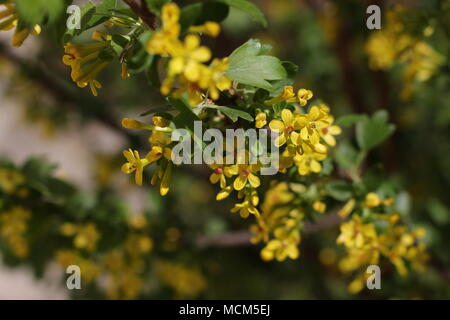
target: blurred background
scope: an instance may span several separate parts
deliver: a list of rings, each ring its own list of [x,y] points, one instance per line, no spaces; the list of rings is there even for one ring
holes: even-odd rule
[[[156,91],[148,90],[148,80],[143,73],[122,81],[118,76],[119,66],[114,65],[101,75],[102,88],[98,98],[71,83],[69,70],[62,62],[63,48],[44,34],[27,40],[20,49],[8,46],[12,33],[0,31],[0,206],[12,196],[17,204],[31,212],[8,212],[0,230],[13,230],[15,237],[1,235],[0,299],[136,298],[265,299],[324,299],[367,298],[450,299],[450,211],[449,191],[450,187],[450,66],[448,58],[450,51],[450,1],[428,0],[398,1],[254,0],[268,17],[269,26],[266,30],[233,8],[223,24],[223,33],[209,45],[217,57],[226,56],[251,37],[273,45],[272,54],[300,65],[295,87],[308,88],[329,105],[335,116],[353,113],[373,113],[378,110],[387,110],[396,128],[395,134],[369,156],[367,166],[378,164],[383,167],[391,181],[406,191],[401,196],[402,205],[410,220],[425,227],[431,259],[426,272],[400,277],[391,266],[383,269],[382,290],[366,290],[356,295],[348,294],[347,286],[352,277],[340,273],[336,265],[341,253],[335,242],[339,226],[331,223],[305,229],[301,245],[301,257],[296,261],[263,262],[258,254],[261,247],[250,244],[247,230],[252,222],[230,213],[233,201],[215,202],[216,188],[208,182],[209,168],[201,166],[180,167],[172,179],[171,193],[164,198],[146,182],[142,188],[134,185],[132,178],[121,173],[122,151],[130,145],[142,150],[144,136],[121,128],[122,117],[138,118],[143,112],[163,105]],[[396,37],[400,34],[412,35],[425,43],[427,48],[412,57],[400,57]],[[65,266],[68,261],[76,261],[83,269],[83,289],[70,291],[65,288]],[[382,31],[368,30],[366,9],[372,3],[382,7]],[[10,194],[22,178],[30,182],[27,187]],[[406,12],[395,17],[388,17],[400,4]],[[77,247],[86,247],[86,242],[94,245],[81,255]],[[76,40],[82,42],[90,38],[87,33]],[[193,1],[177,1],[181,6]],[[79,227],[75,233],[69,229],[75,225]],[[149,182],[151,172],[144,177]],[[68,223],[61,227],[61,219]]]

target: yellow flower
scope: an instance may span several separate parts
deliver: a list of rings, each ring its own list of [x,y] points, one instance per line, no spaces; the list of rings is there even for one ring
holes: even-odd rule
[[[172,171],[172,169],[173,165],[171,161],[167,161],[169,162],[165,165],[160,166],[153,176],[151,180],[151,184],[154,185],[160,182],[160,195],[163,196],[167,195],[170,189],[170,182]]]
[[[351,221],[341,224],[340,228],[341,232],[337,240],[337,244],[343,244],[349,248],[361,248],[367,245],[376,240],[377,236],[376,232],[375,227],[372,223],[363,224],[361,219],[358,215],[353,215]]]
[[[161,281],[163,283],[175,290],[178,298],[193,298],[206,289],[206,281],[199,271],[195,269],[184,267],[184,266],[164,261],[157,261],[155,268],[156,274]]]
[[[250,213],[258,217],[259,217],[260,213],[256,207],[257,206],[259,202],[259,198],[255,189],[250,191],[246,192],[245,191],[244,200],[242,203],[235,204],[234,208],[232,208],[230,212],[235,213],[239,211],[240,215],[243,219],[248,217]],[[242,193],[240,191],[240,197],[242,197]]]
[[[351,198],[353,199],[348,200],[344,206],[338,211],[338,215],[342,218],[346,218],[353,210],[355,206],[356,202],[355,199]]]
[[[297,141],[298,139],[298,133],[294,131],[300,129],[300,124],[289,109],[282,109],[281,115],[282,121],[276,119],[272,120],[269,124],[270,129],[281,134],[276,138],[275,142],[274,142],[276,146],[281,146],[285,144],[288,140]]]
[[[189,34],[185,37],[184,44],[181,43],[173,48],[171,54],[172,58],[169,63],[168,68],[168,76],[171,77],[181,74],[190,82],[195,82],[200,80],[202,64],[200,63],[207,62],[211,57],[211,52],[206,46],[200,46],[200,39],[198,35]]]
[[[29,247],[26,239],[25,234],[28,228],[27,222],[31,216],[31,212],[21,207],[14,207],[6,212],[2,212],[0,215],[0,237],[9,247],[11,251],[16,257],[21,258],[25,258],[28,254]]]
[[[64,46],[65,54],[63,57],[63,62],[72,68],[71,76],[73,81],[81,88],[85,88],[88,84],[94,97],[98,95],[97,90],[102,87],[100,82],[96,80],[97,75],[109,64],[111,59],[107,60],[100,58],[100,53],[107,49],[111,48],[110,42],[113,37],[103,32],[97,31],[92,34],[93,39],[100,42],[85,44],[76,44],[68,43]]]
[[[311,90],[303,89],[299,89],[297,95],[299,102],[300,106],[306,106],[307,102],[313,97],[313,93]]]
[[[278,261],[284,261],[288,257],[291,259],[297,259],[300,254],[298,247],[299,242],[300,244],[300,234],[296,231],[290,233],[282,228],[278,228],[274,232],[276,239],[271,240],[267,243],[266,247],[262,249],[261,254],[262,259],[266,261],[274,260],[274,257]]]
[[[296,154],[294,158],[295,163],[298,168],[299,175],[307,175],[311,173],[318,173],[322,170],[322,166],[319,161],[325,160],[327,154],[319,153],[314,150],[309,146],[305,144],[301,145],[302,154]]]
[[[15,28],[15,32],[11,41],[11,44],[16,47],[20,47],[30,34],[34,35],[38,35],[41,33],[41,29],[40,25],[36,24],[31,30],[28,28],[19,28],[19,18],[17,14],[15,5],[12,0],[8,0],[4,3],[0,5],[0,6],[4,7],[4,10],[0,11],[0,20],[5,19],[0,22],[0,31],[6,31]]]
[[[215,171],[210,175],[209,179],[212,184],[215,184],[220,181],[220,186],[223,190],[226,186],[226,177],[231,178],[232,174],[230,167],[227,167],[223,165],[218,165],[214,164],[209,166]]]
[[[255,126],[256,128],[260,128],[264,127],[267,123],[266,116],[267,116],[265,112],[259,112],[256,116],[255,118],[256,122]]]
[[[259,171],[261,165],[255,164],[239,164],[230,167],[230,173],[234,175],[239,175],[234,181],[233,186],[234,190],[241,191],[246,185],[248,181],[253,188],[258,188],[260,185],[260,181],[259,177],[254,174]]]
[[[191,26],[189,29],[190,32],[199,33],[203,33],[209,36],[213,37],[217,37],[219,34],[221,30],[220,25],[216,22],[210,21],[206,21],[203,25],[197,26]]]
[[[337,135],[341,134],[342,131],[340,127],[336,125],[332,125],[333,121],[334,123],[334,118],[331,116],[328,117],[329,126],[322,128],[320,132],[322,139],[330,146],[335,146],[336,144],[336,140],[334,136]]]
[[[217,194],[216,199],[218,201],[224,200],[226,198],[230,195],[233,190],[232,186],[231,185],[229,186],[224,187],[226,188],[222,188],[222,190]]]
[[[267,226],[262,219],[258,218],[257,221],[258,223],[250,226],[250,230],[253,235],[250,241],[252,244],[256,244],[262,241],[267,242],[269,238],[269,230]]]
[[[366,195],[364,205],[365,203],[365,206],[370,208],[379,206],[381,203],[381,201],[379,197],[376,193],[372,192],[371,192]]]
[[[135,152],[131,149],[123,151],[123,154],[127,160],[128,162],[123,165],[121,169],[123,173],[129,174],[135,172],[136,172],[135,179],[136,184],[141,185],[142,185],[143,177],[143,168],[149,164],[149,162],[146,158],[142,159],[140,158],[139,153],[139,152],[135,150]]]
[[[151,130],[154,128],[150,125],[133,119],[128,118],[124,118],[122,121],[122,125],[124,128],[131,129],[142,129]]]
[[[300,138],[304,141],[310,141],[312,145],[316,145],[320,143],[321,130],[328,127],[329,123],[327,120],[327,114],[321,111],[319,107],[313,106],[310,110],[308,114],[304,115],[299,115],[297,118],[298,123],[302,128],[300,132]]]
[[[315,201],[313,204],[313,209],[318,212],[320,213],[324,213],[326,209],[326,204],[320,201]]]
[[[0,168],[0,189],[7,193],[11,193],[15,191],[19,185],[23,184],[25,181],[25,179],[23,175],[15,170]]]
[[[180,10],[178,6],[174,3],[169,3],[164,5],[162,9],[162,29],[155,32],[152,37],[147,44],[147,51],[152,54],[167,54],[172,51],[174,46],[177,45],[181,27],[178,22],[180,15]]]
[[[208,90],[208,93],[212,100],[217,100],[219,97],[219,91],[223,91],[231,88],[232,83],[230,78],[225,75],[225,71],[227,70],[229,63],[227,57],[222,59],[214,59],[209,67],[203,66],[201,68],[201,75],[198,84],[202,89]]]
[[[74,245],[76,248],[81,249],[85,249],[88,251],[94,251],[96,248],[97,241],[99,240],[100,236],[94,224],[90,223],[83,226],[79,226],[77,229],[75,238],[73,239]]]
[[[179,77],[180,88],[179,88],[173,92],[173,97],[178,98],[187,92],[189,105],[192,107],[196,106],[204,100],[204,96],[200,90],[200,87],[197,82],[189,82],[182,74]],[[169,95],[174,79],[173,77],[167,77],[163,82],[161,88],[161,93],[164,95]]]
[[[268,100],[265,101],[265,104],[270,105],[283,101],[294,102],[295,100],[295,94],[292,86],[285,86],[283,89],[282,93],[278,96],[272,99]]]

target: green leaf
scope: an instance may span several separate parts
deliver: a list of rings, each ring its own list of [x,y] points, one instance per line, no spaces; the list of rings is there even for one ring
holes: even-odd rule
[[[334,156],[335,159],[338,164],[344,169],[356,169],[358,166],[358,152],[355,147],[354,147],[349,143],[345,141],[341,142],[343,143],[339,143],[335,151]]]
[[[100,4],[96,6],[96,13],[92,17],[90,20],[87,25],[87,29],[98,25],[104,22],[109,19],[110,15],[110,10],[116,8],[117,4],[117,0],[103,0]]]
[[[73,38],[79,35],[84,31],[94,27],[104,22],[109,19],[109,12],[116,7],[117,0],[105,0],[97,6],[90,0],[81,7],[81,19],[80,23],[81,27],[80,29],[75,29],[67,30],[63,38],[64,43],[68,42]]]
[[[450,221],[450,213],[446,206],[439,199],[435,198],[432,198],[427,201],[426,207],[432,219],[436,224],[440,225],[444,225],[449,223]]]
[[[282,64],[286,71],[289,78],[294,78],[296,75],[299,69],[298,65],[294,64],[293,62],[287,61],[283,61]]]
[[[213,2],[209,2],[197,3],[186,6],[182,8],[180,16],[180,24],[183,31],[187,30],[190,26],[203,24],[207,21],[211,21],[220,22],[224,20],[228,16],[229,12],[229,6],[223,3],[211,1]]]
[[[247,0],[217,0],[224,3],[232,7],[242,11],[248,14],[254,21],[259,22],[262,26],[267,27],[268,24],[266,19],[264,15],[258,7],[253,3]]]
[[[366,115],[358,114],[350,114],[338,118],[335,123],[336,125],[344,127],[348,127],[354,124],[367,118],[367,116]]]
[[[370,118],[366,118],[361,121],[357,123],[356,130],[356,137],[359,147],[364,150],[367,151],[373,148],[381,143],[389,137],[395,130],[395,125],[387,123],[388,115],[386,111],[382,110],[377,112]]]
[[[16,7],[19,15],[21,19],[21,23],[23,23],[27,26],[32,26],[36,24],[41,24],[46,18],[51,23],[57,20],[61,16],[65,14],[67,6],[71,1],[65,0],[33,0],[31,4],[29,0],[15,0]]]
[[[234,51],[229,57],[230,61],[229,68],[226,73],[231,79],[240,83],[262,88],[270,91],[274,89],[272,85],[267,81],[274,80],[279,80],[285,78],[287,75],[286,71],[279,59],[273,56],[261,55],[261,52],[264,51],[263,47],[259,41],[255,39],[251,39]]]
[[[175,125],[176,123],[177,128],[183,128],[188,129],[192,134],[194,131],[194,121],[200,121],[197,115],[193,112],[191,107],[188,104],[183,98],[176,99],[169,97],[168,100],[169,104],[180,112],[174,119]]]
[[[206,105],[205,107],[207,108],[216,109],[220,111],[234,122],[235,122],[240,118],[244,119],[248,121],[252,121],[254,120],[252,116],[248,113],[244,111],[237,109],[224,106],[210,105]]]
[[[352,195],[353,190],[352,185],[344,181],[335,180],[337,181],[332,181],[328,183],[325,187],[330,196],[339,201],[345,201],[349,199]]]

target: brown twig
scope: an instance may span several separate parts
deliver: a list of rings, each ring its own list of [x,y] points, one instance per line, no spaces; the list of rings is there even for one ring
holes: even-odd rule
[[[124,1],[140,18],[146,25],[152,29],[156,29],[157,25],[157,21],[156,16],[152,13],[150,11],[145,0],[124,0]]]
[[[249,231],[235,231],[233,232],[224,233],[217,236],[201,236],[197,237],[195,243],[198,247],[203,248],[212,247],[210,246],[219,247],[251,246],[250,240],[252,235]],[[323,230],[329,229],[339,225],[342,220],[336,213],[331,213],[324,216],[318,221],[314,223],[306,222],[302,234],[313,234]]]

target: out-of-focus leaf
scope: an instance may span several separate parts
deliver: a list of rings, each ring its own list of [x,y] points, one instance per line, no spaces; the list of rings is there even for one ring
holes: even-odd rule
[[[36,24],[41,24],[46,18],[51,23],[59,19],[60,16],[64,15],[67,7],[70,1],[66,0],[34,0],[30,2],[30,0],[15,0],[16,7],[20,18],[21,23],[23,23],[27,26],[32,26]]]
[[[387,111],[382,110],[377,112],[370,118],[366,118],[358,122],[356,128],[356,136],[358,144],[362,150],[368,151],[381,143],[389,137],[393,133],[395,129],[395,125],[387,123],[388,117]]]
[[[351,184],[348,183],[344,181],[332,181],[326,184],[326,189],[330,196],[339,201],[343,201],[347,200],[352,196],[352,192],[353,188],[352,188]]]
[[[341,117],[336,120],[335,124],[339,126],[346,127],[348,127],[362,120],[367,118],[367,116],[366,115],[358,114],[350,114]]]
[[[187,30],[190,26],[203,24],[207,21],[211,21],[220,22],[224,20],[228,16],[229,12],[229,6],[223,3],[211,1],[210,2],[196,3],[183,7],[181,11],[180,19],[180,23],[182,30]]]
[[[436,198],[431,198],[427,203],[427,208],[430,215],[434,222],[439,225],[444,225],[449,223],[450,221],[450,213],[448,209],[440,200]]]
[[[248,14],[254,21],[259,22],[262,26],[267,27],[268,24],[266,19],[264,15],[258,7],[253,3],[247,0],[217,0],[224,3],[232,7],[242,11]]]

